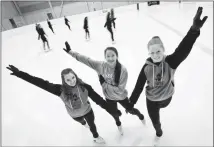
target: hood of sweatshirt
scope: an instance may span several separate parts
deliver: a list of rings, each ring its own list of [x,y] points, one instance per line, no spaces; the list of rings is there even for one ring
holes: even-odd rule
[[[155,84],[157,84],[157,82],[155,83],[155,81],[157,81],[162,82],[163,80],[163,73],[164,75],[163,70],[164,72],[163,68],[164,69],[165,56],[164,56],[162,61],[157,63],[154,63],[151,58],[149,58],[146,60],[146,64],[150,65],[151,67],[152,65],[152,86],[155,87]]]

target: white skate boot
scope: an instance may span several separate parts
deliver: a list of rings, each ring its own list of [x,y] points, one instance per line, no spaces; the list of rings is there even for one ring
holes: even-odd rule
[[[118,126],[118,129],[120,133],[120,135],[123,135],[123,131],[122,126]]]
[[[146,125],[146,121],[145,118],[142,120],[140,121],[145,125]]]
[[[89,128],[90,128],[88,124],[86,123],[87,124],[83,125],[84,127]]]
[[[105,144],[105,140],[101,137],[99,136],[96,138],[94,138],[94,142],[100,144]]]

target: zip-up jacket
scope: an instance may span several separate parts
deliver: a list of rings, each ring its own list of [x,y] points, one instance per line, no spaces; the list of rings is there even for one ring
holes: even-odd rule
[[[88,29],[88,20],[84,20],[84,24],[83,27],[84,29]]]
[[[65,20],[65,24],[68,24],[69,20],[67,18],[63,19]]]
[[[43,29],[44,28],[39,28],[38,31],[39,34],[38,38],[40,38],[40,36],[43,40],[47,38],[45,36],[46,34]]]
[[[53,26],[52,25],[50,22],[51,21],[47,21],[49,28]]]
[[[171,97],[174,93],[174,75],[177,68],[180,64],[183,60],[184,61],[189,54],[193,46],[193,45],[200,34],[200,31],[195,31],[190,28],[190,29],[186,35],[182,40],[176,49],[171,55],[165,56],[163,60],[161,62],[157,63],[153,63],[152,59],[150,58],[147,59],[146,62],[141,70],[137,80],[137,82],[133,91],[130,97],[130,101],[134,104],[136,103],[143,89],[146,82],[147,80],[146,92],[146,96],[149,100],[154,101],[160,101],[165,100]]]
[[[102,108],[107,109],[107,105],[106,101],[93,90],[91,86],[85,83],[84,84],[85,90],[84,90],[79,86],[81,85],[76,85],[72,90],[73,95],[71,97],[73,98],[66,100],[65,97],[63,95],[62,89],[62,85],[60,84],[54,84],[37,77],[29,75],[30,74],[20,71],[14,74],[16,75],[16,76],[36,86],[41,88],[46,91],[51,93],[61,98],[64,103],[68,113],[69,113],[70,116],[74,118],[83,116],[85,115],[91,110],[91,106],[88,100],[88,95],[98,106],[99,104]]]
[[[116,21],[116,18],[111,18],[107,19],[107,20],[104,26],[105,28],[107,26],[108,29],[111,29],[112,25],[112,23],[115,19]]]
[[[68,53],[77,60],[95,70],[98,74],[98,75],[102,75],[104,77],[105,81],[102,85],[102,89],[104,94],[107,99],[112,100],[124,100],[127,96],[128,93],[126,89],[125,88],[127,83],[128,75],[127,69],[122,65],[121,69],[121,73],[119,83],[119,84],[117,87],[114,81],[114,71],[115,69],[111,67],[105,62],[101,61],[97,61],[90,59],[90,58],[73,51]]]

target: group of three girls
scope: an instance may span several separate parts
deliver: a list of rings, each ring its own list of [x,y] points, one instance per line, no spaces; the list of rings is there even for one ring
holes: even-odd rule
[[[72,69],[68,68],[63,70],[61,73],[62,84],[54,84],[37,77],[32,76],[20,70],[13,65],[9,65],[8,69],[12,71],[11,75],[14,75],[49,92],[61,98],[64,103],[68,113],[75,120],[85,126],[90,128],[94,138],[94,141],[98,143],[105,143],[104,139],[100,137],[96,129],[96,126],[94,122],[94,114],[89,101],[88,100],[88,96],[97,104],[107,111],[114,119],[122,136],[123,132],[119,117],[120,117],[122,113],[117,107],[117,102],[119,102],[126,110],[129,114],[136,115],[144,124],[145,122],[144,115],[140,113],[140,111],[134,107],[143,89],[147,80],[146,93],[146,101],[148,113],[156,132],[156,136],[161,137],[163,133],[162,128],[161,130],[160,116],[159,112],[161,108],[168,106],[174,93],[174,75],[177,68],[183,60],[184,61],[189,54],[196,40],[200,34],[200,30],[207,18],[206,15],[201,21],[200,17],[202,13],[202,7],[199,7],[195,16],[191,27],[174,52],[170,55],[164,55],[165,48],[161,40],[158,36],[154,36],[148,43],[148,50],[150,57],[148,58],[143,66],[138,78],[134,89],[129,99],[128,98],[128,93],[125,87],[128,79],[128,73],[126,69],[118,60],[118,51],[113,47],[107,47],[104,52],[106,62],[102,61],[97,61],[85,56],[71,50],[70,45],[66,41],[64,50],[78,61],[88,66],[96,71],[99,77],[99,79],[106,101],[98,94],[94,91],[92,87],[81,80]]]

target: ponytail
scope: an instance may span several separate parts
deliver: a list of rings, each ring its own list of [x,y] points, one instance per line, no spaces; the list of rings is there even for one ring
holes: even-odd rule
[[[121,64],[117,59],[114,73],[114,80],[116,84],[116,86],[118,86],[120,81],[121,69]]]

